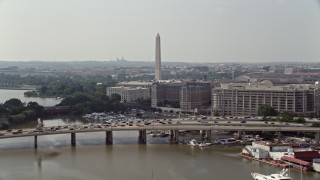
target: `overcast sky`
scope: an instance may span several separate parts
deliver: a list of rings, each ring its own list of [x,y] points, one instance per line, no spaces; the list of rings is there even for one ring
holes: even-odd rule
[[[320,6],[316,0],[0,0],[0,60],[22,61],[33,60],[67,61],[82,60],[94,60],[103,61],[123,57],[131,61],[140,60],[154,60],[155,35],[159,32],[161,37],[162,61],[207,62],[254,62],[277,61],[320,61]]]

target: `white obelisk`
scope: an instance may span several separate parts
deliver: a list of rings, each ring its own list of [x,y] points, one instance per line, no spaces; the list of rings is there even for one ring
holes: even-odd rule
[[[159,32],[156,37],[156,45],[155,60],[155,79],[156,81],[161,80],[161,54],[160,41],[160,37]]]

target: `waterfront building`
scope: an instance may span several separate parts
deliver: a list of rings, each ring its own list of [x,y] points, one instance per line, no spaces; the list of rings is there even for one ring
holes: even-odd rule
[[[255,83],[235,83],[221,84],[221,87],[214,88],[212,92],[212,113],[217,112],[221,115],[231,115],[238,116],[257,115],[258,107],[264,104],[267,104],[271,106],[281,113],[285,112],[294,113],[301,115],[312,115],[319,116],[319,94],[320,87],[318,83],[312,84],[296,84],[276,86],[271,82],[265,79],[264,81]]]
[[[179,108],[179,111],[186,112],[192,112],[196,109],[206,109],[210,106],[211,96],[211,85],[209,82],[183,81],[160,81],[153,84],[151,92],[152,107],[164,107]]]
[[[119,94],[121,97],[121,102],[132,102],[140,98],[143,99],[145,99],[150,97],[150,91],[148,88],[144,88],[136,87],[138,88],[124,87],[108,87],[107,90],[107,95],[110,96],[113,94]]]
[[[155,58],[155,79],[156,81],[161,80],[161,52],[160,37],[159,32],[156,37],[156,43]]]

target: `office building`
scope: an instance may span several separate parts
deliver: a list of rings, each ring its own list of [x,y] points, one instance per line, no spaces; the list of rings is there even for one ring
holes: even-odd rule
[[[257,115],[258,107],[264,104],[267,104],[273,107],[280,113],[288,112],[306,116],[315,115],[315,116],[319,115],[319,83],[311,84],[296,84],[276,86],[271,82],[265,79],[264,81],[255,83],[237,83],[221,84],[221,87],[214,88],[212,92],[212,113],[217,112],[221,115],[246,116]]]
[[[121,97],[121,102],[132,102],[140,98],[141,99],[145,99],[150,98],[150,90],[147,88],[140,88],[122,87],[108,87],[107,90],[107,95],[110,96],[113,94],[119,94]]]

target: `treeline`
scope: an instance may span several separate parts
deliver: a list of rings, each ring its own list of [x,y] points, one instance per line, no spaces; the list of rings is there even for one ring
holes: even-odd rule
[[[259,106],[258,110],[258,114],[259,116],[263,116],[263,120],[268,121],[268,120],[273,121],[283,122],[300,123],[306,123],[306,120],[302,117],[295,117],[296,115],[292,113],[287,112],[279,115],[279,112],[274,108],[267,104],[265,104],[260,106]],[[269,117],[269,118],[266,116],[278,116],[276,117]]]
[[[117,94],[113,94],[109,97],[102,93],[96,93],[92,94],[86,93],[79,93],[79,92],[72,95],[65,97],[62,101],[58,106],[70,106],[71,108],[71,113],[77,115],[86,114],[96,112],[111,112],[109,111],[118,112],[122,112],[126,111],[126,107],[123,103],[119,102],[121,101],[121,96]]]
[[[19,99],[14,98],[7,101],[4,104],[0,104],[0,115],[1,121],[0,125],[2,129],[6,129],[10,126],[14,124],[18,124],[33,120],[36,120],[37,118],[42,116],[43,114],[44,107],[35,102],[30,102],[26,105],[22,103]]]
[[[28,78],[26,79],[25,84],[33,85],[37,85],[39,88],[35,91],[29,91],[25,93],[25,96],[30,97],[38,96],[43,97],[63,97],[71,95],[78,92],[81,93],[88,93],[92,94],[97,93],[106,93],[106,87],[115,86],[116,82],[112,78],[111,76],[102,76],[98,75],[94,76],[80,76],[63,75],[55,77],[46,77],[42,76],[28,77],[35,80],[33,83],[29,83]]]

